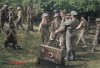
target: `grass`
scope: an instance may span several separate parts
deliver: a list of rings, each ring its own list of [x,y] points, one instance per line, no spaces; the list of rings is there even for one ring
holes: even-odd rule
[[[37,32],[38,27],[36,26],[35,25],[35,30],[37,31],[33,32],[30,32],[28,35],[24,29],[24,31],[22,30],[18,30],[17,33],[18,44],[22,46],[22,49],[20,50],[15,50],[11,48],[9,48],[1,49],[1,46],[3,46],[4,38],[4,36],[1,32],[0,37],[0,68],[38,68],[36,64],[35,65],[37,57],[39,52],[40,38],[38,33]],[[88,41],[89,48],[83,48],[80,46],[78,47],[77,56],[77,60],[75,61],[66,61],[66,68],[100,68],[100,48],[98,47],[97,49],[98,51],[94,53],[88,52],[88,50],[90,50],[92,46],[93,45],[89,43],[92,43],[93,36],[92,35],[88,35],[90,36],[87,36],[87,43]],[[12,60],[17,61],[29,60],[33,60],[34,61],[26,64],[20,65],[15,65],[9,64],[6,62],[10,61]]]

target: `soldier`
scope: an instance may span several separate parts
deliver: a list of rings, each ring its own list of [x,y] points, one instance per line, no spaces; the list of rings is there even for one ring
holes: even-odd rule
[[[42,44],[46,44],[47,41],[48,43],[49,37],[49,27],[50,25],[48,15],[47,13],[44,13],[42,19],[42,20],[39,26],[39,32],[41,35],[41,42]]]
[[[19,28],[20,25],[21,27],[24,31],[24,28],[22,24],[22,12],[21,7],[17,7],[18,13],[17,14],[17,18],[18,16],[16,23],[17,31]]]
[[[85,39],[85,36],[87,28],[87,22],[85,18],[83,17],[85,16],[81,16],[81,21],[77,28],[75,29],[80,29],[80,32],[79,37],[77,42],[77,46],[81,40],[84,44],[83,48],[84,47],[88,47],[87,46]]]
[[[1,28],[3,31],[3,29],[5,22],[7,22],[8,11],[8,7],[9,6],[5,5],[1,8],[1,15],[0,13],[1,17]]]
[[[96,33],[93,41],[93,45],[92,52],[95,52],[95,49],[99,42],[98,41],[100,38],[100,18],[96,18]]]
[[[30,3],[28,8],[27,11],[27,17],[28,27],[28,31],[33,31],[34,29],[33,30],[33,25],[34,13],[33,3]]]
[[[71,21],[70,19],[63,23],[63,27],[62,27],[54,33],[56,33],[56,34],[62,31],[66,31],[66,51],[67,49],[65,60],[74,60],[75,58],[75,44],[76,40],[75,42],[76,38],[76,27],[78,26],[79,22],[77,18],[76,19],[77,12],[75,11],[71,11],[71,19],[72,17]],[[67,32],[66,30],[67,28]]]
[[[50,26],[51,30],[50,39],[51,41],[55,41],[53,40],[56,39],[58,42],[59,38],[59,35],[58,35],[55,37],[53,36],[55,36],[54,33],[59,27],[61,22],[60,16],[57,12],[54,16],[54,19],[51,23],[51,28]]]
[[[60,44],[58,45],[62,48],[60,49],[63,49],[66,47],[64,46],[65,42],[65,32],[64,31],[60,32],[59,36],[60,34],[59,40]],[[60,31],[60,27],[61,28],[64,26],[62,24],[64,23],[66,19],[65,20],[66,15],[66,11],[64,10],[63,9],[60,13],[61,19],[62,17],[61,23],[59,29],[55,30],[58,31],[56,30]]]
[[[66,15],[66,11],[64,10],[63,9],[60,13],[62,19],[61,24],[61,26],[64,21],[65,23],[66,18],[65,20]]]
[[[15,29],[14,20],[14,15],[13,8],[11,7],[9,7],[9,16],[8,14],[9,20],[9,26],[11,29]]]
[[[9,29],[6,33],[6,39],[4,45],[5,43],[5,47],[7,47],[11,44],[9,43],[12,43],[12,47],[15,48],[16,48],[17,44],[16,33],[16,32],[11,29]]]

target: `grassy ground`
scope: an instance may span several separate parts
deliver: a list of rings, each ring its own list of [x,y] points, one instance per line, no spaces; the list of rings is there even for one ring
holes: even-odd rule
[[[28,35],[25,30],[18,30],[17,32],[17,36],[18,42],[22,47],[22,49],[20,50],[15,50],[11,48],[9,48],[1,49],[1,46],[3,46],[4,38],[4,36],[1,32],[0,37],[0,68],[38,68],[36,64],[35,63],[38,55],[40,42],[40,38],[38,33],[37,33],[37,28],[39,27],[35,26],[35,30],[36,30],[35,32],[30,32]],[[89,48],[83,48],[80,46],[78,47],[77,54],[77,60],[75,61],[67,61],[66,64],[66,68],[100,68],[100,49],[98,46],[97,50],[99,50],[95,53],[88,52],[88,50],[90,50],[92,45],[89,43],[92,43],[93,36],[92,35],[88,35],[87,37],[87,41],[89,46]],[[8,64],[8,61],[14,61],[12,60],[17,61],[27,61],[31,60],[32,62],[26,64],[20,65],[18,65]]]

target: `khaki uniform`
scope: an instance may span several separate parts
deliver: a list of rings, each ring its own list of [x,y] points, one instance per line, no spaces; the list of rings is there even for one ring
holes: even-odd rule
[[[77,46],[81,40],[83,42],[85,46],[87,46],[86,43],[85,39],[85,35],[87,27],[87,21],[86,20],[82,20],[76,29],[80,29],[80,32],[79,37],[77,42]]]
[[[55,31],[59,28],[61,21],[61,19],[55,19],[51,22],[50,33],[50,40],[48,45],[56,47],[58,47],[59,43],[59,37],[60,35],[59,34],[55,35]]]
[[[49,20],[47,23],[43,23],[46,21],[43,21],[40,23],[39,30],[41,38],[41,43],[43,44],[47,44],[47,43],[49,40],[50,31],[49,30],[50,25]]]
[[[50,32],[51,30],[50,39],[50,40],[54,40],[54,33],[59,27],[61,22],[60,18],[59,20],[56,20],[56,19],[52,21],[51,24],[50,30],[51,28]],[[60,38],[58,37],[60,36],[56,36],[56,39]]]
[[[74,18],[71,18],[73,19],[66,22],[65,23],[64,25],[67,27],[66,36],[66,57],[69,61],[71,58],[71,60],[75,59],[75,53],[76,47],[75,49],[76,42],[75,44],[76,40],[76,27],[77,27],[79,23],[78,19]]]
[[[22,10],[19,10],[17,16],[18,18],[16,24],[17,29],[19,29],[19,27],[20,25],[23,30],[24,28],[22,24]]]
[[[14,21],[14,14],[13,10],[10,10],[9,13],[9,24],[10,28],[14,29],[15,28]]]
[[[99,20],[96,24],[96,31],[95,36],[93,42],[93,46],[92,51],[94,51],[99,42],[100,38],[100,18]]]
[[[60,30],[62,31],[58,34],[60,35],[59,40],[60,44],[59,45],[62,49],[66,47],[64,46],[65,42],[65,29],[62,28],[64,27],[63,24],[66,20],[67,19],[63,18],[62,19],[60,26],[58,30],[60,31]]]
[[[1,18],[1,28],[3,29],[5,22],[7,22],[8,10],[8,9],[4,7],[0,9],[2,10],[0,12]]]

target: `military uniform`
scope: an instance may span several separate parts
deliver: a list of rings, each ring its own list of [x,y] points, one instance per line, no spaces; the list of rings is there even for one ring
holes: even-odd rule
[[[87,21],[84,19],[82,19],[80,23],[76,29],[80,29],[80,32],[79,37],[77,42],[77,46],[79,44],[80,40],[84,43],[85,46],[83,47],[87,47],[85,39],[85,37],[87,26]]]
[[[100,38],[100,18],[97,18],[96,21],[96,31],[95,36],[93,41],[93,45],[92,52],[94,52],[96,47],[98,44],[98,42]]]
[[[66,58],[64,59],[70,60],[74,60],[75,58],[76,45],[75,41],[76,43],[76,27],[78,26],[79,22],[79,20],[77,18],[73,17],[72,18],[72,19],[68,21],[67,20],[64,24],[67,29],[66,34]],[[77,15],[78,14],[74,11],[73,10],[71,14],[73,15]]]
[[[51,35],[50,35],[50,40],[54,40],[54,32],[58,29],[61,23],[61,19],[59,19],[59,14],[55,14],[55,16],[54,17],[58,17],[58,18],[56,18],[51,22],[51,27],[50,27]],[[58,38],[55,38],[58,39]],[[57,37],[58,37],[58,36]]]
[[[16,24],[17,29],[19,29],[19,26],[23,27],[21,28],[24,29],[24,28],[22,24],[22,11],[20,7],[17,8],[18,11],[17,16],[18,18]]]
[[[55,31],[60,27],[61,21],[60,17],[58,13],[57,12],[54,16],[54,19],[51,23],[50,32],[50,44],[58,47],[59,41],[59,35],[58,33],[55,37]]]
[[[1,9],[1,14],[0,12],[1,18],[1,28],[3,29],[5,22],[7,22],[8,10],[7,5],[4,5]]]
[[[6,39],[4,45],[5,43],[5,47],[8,47],[10,43],[13,43],[12,47],[15,48],[16,48],[17,44],[16,33],[16,32],[10,29],[10,31],[9,29],[6,33]]]
[[[55,31],[58,32],[59,32],[59,40],[60,44],[58,45],[62,48],[60,49],[64,49],[65,48],[64,44],[65,46],[65,30],[63,24],[66,20],[65,15],[66,15],[66,11],[64,10],[60,12],[60,14],[62,18],[60,26],[58,30]]]
[[[48,19],[46,19],[44,18],[49,16],[48,15],[47,13],[44,13],[43,18],[39,26],[39,31],[41,38],[41,44],[47,44],[47,43],[49,39],[49,37],[50,33],[49,35],[50,31],[49,30],[50,24]]]
[[[9,20],[9,26],[11,29],[15,29],[14,20],[14,13],[12,9],[12,7],[10,7],[9,10],[9,16],[8,14]]]

